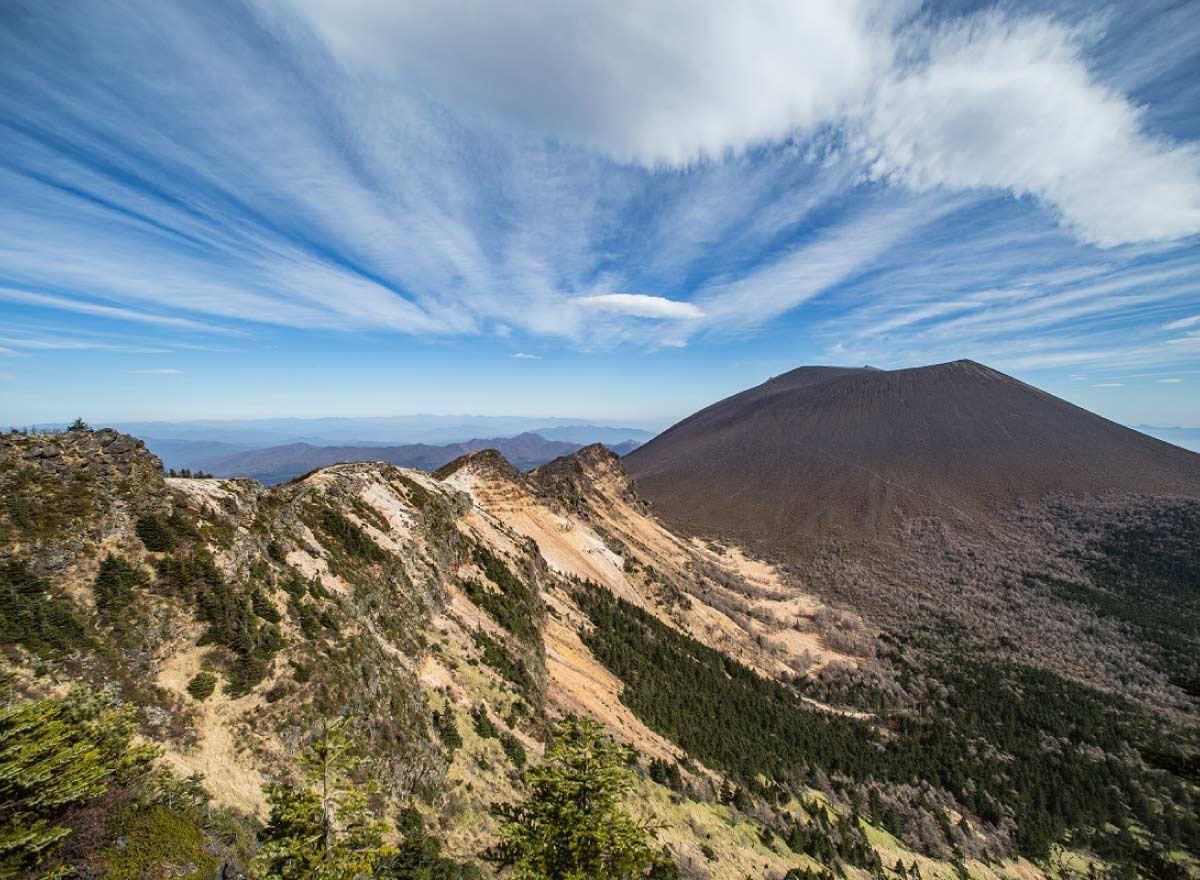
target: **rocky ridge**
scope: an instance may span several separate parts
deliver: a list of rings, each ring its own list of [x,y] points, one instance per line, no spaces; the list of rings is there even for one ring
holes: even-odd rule
[[[772,840],[770,829],[813,819],[811,808],[741,791],[736,805],[725,797],[737,779],[685,749],[628,696],[638,682],[615,675],[612,657],[599,658],[615,622],[594,617],[608,595],[625,599],[625,618],[664,628],[657,637],[690,652],[713,651],[730,670],[784,687],[830,669],[850,677],[871,660],[879,633],[855,614],[818,599],[795,577],[732,546],[680,537],[652,516],[614,454],[594,445],[523,475],[494,451],[473,452],[431,474],[380,463],[339,464],[271,489],[249,479],[168,478],[139,441],[108,431],[76,431],[61,435],[1,437],[0,577],[41,578],[40,599],[67,614],[77,638],[54,640],[55,632],[16,633],[0,649],[0,663],[24,696],[60,693],[72,682],[108,690],[138,709],[142,733],[162,746],[164,764],[182,777],[198,773],[218,803],[255,818],[264,816],[262,783],[296,774],[295,752],[321,718],[346,714],[375,759],[374,773],[391,804],[414,804],[454,855],[472,860],[492,837],[489,803],[520,794],[520,764],[539,755],[549,721],[565,713],[587,713],[638,750],[644,775],[634,796],[635,810],[667,822],[662,839],[687,876],[701,878],[775,877],[823,862]],[[919,861],[923,878],[956,878],[960,871],[941,850],[918,854],[913,841],[887,835],[872,844],[886,865]],[[805,695],[799,712],[863,725],[864,735],[884,722],[871,713]],[[1034,876],[1027,861],[971,859],[970,872],[982,880]],[[115,606],[100,589],[101,573],[116,558],[133,573],[128,597]],[[981,832],[957,836],[969,855],[1000,851]],[[835,813],[850,809],[827,786],[808,795],[827,799]],[[203,697],[195,683],[205,675],[217,682]],[[15,596],[0,584],[0,602]],[[32,616],[36,629],[51,618]]]

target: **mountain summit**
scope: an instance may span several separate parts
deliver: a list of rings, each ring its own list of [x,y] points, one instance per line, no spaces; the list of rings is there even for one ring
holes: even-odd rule
[[[904,519],[929,515],[964,524],[978,524],[1022,501],[1037,501],[1050,494],[1097,495],[1114,492],[1200,495],[1200,456],[1128,429],[981,364],[964,360],[918,368],[886,371],[869,368],[801,367],[712,405],[683,420],[623,459],[643,495],[670,521],[692,532],[723,534],[782,549],[798,549],[823,536],[884,536]]]

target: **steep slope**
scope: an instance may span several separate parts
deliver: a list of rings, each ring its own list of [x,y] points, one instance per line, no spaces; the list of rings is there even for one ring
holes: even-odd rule
[[[269,485],[281,482],[316,469],[344,462],[377,461],[390,463],[394,465],[431,471],[466,453],[491,448],[499,450],[519,468],[527,469],[578,449],[579,444],[546,439],[534,433],[524,433],[511,437],[472,440],[448,445],[411,444],[396,446],[316,446],[304,442],[239,452],[199,461],[198,468],[222,477],[251,477]]]
[[[1200,495],[1200,457],[1106,420],[970,360],[927,367],[892,371],[815,367],[797,369],[699,411],[628,455],[623,462],[644,496],[672,523],[694,533],[732,536],[745,543],[785,551],[810,549],[823,538],[889,538],[901,522],[929,515],[959,525],[985,526],[1020,501],[1036,503],[1051,494],[1095,495],[1114,492]]]
[[[435,476],[470,495],[480,509],[532,541],[554,571],[578,580],[593,582],[683,632],[707,642],[768,676],[787,677],[835,662],[854,666],[856,649],[871,641],[854,616],[839,616],[769,564],[748,559],[736,548],[714,547],[673,534],[652,516],[636,493],[615,454],[597,443],[521,475],[492,450],[468,455],[437,471]]]
[[[129,844],[129,817],[161,817],[207,788],[223,818],[182,816],[194,851],[223,854],[222,876],[236,876],[265,812],[262,783],[299,776],[296,754],[324,717],[346,716],[369,754],[383,812],[415,809],[455,858],[474,863],[497,829],[488,805],[523,795],[522,767],[538,761],[551,722],[564,713],[587,712],[637,749],[638,782],[628,804],[637,816],[662,826],[661,841],[689,880],[910,876],[915,864],[925,880],[1030,880],[1113,860],[1182,858],[1200,842],[1189,740],[1121,695],[1091,688],[1042,668],[973,650],[949,628],[938,646],[869,624],[830,595],[818,599],[812,574],[757,561],[737,547],[678,536],[651,515],[613,453],[594,445],[523,474],[494,451],[470,453],[432,475],[377,462],[334,465],[271,489],[249,480],[163,478],[161,463],[136,440],[110,431],[77,430],[57,436],[0,435],[0,691],[6,703],[64,693],[74,685],[125,704],[175,780],[153,803],[100,801],[63,817],[77,844],[62,851],[100,879]],[[201,876],[165,847],[154,871],[111,876]],[[1064,632],[1087,668],[1097,623],[1091,618]],[[1185,508],[1166,574],[1192,566]],[[1123,855],[1102,831],[1131,821],[1141,827]],[[1134,552],[1146,539],[1124,533],[1120,540]]]
[[[660,784],[645,779],[636,799],[689,816],[669,838],[682,859],[704,866],[700,840],[722,861],[704,876],[738,878],[769,863],[780,874],[808,858],[762,848],[749,822],[710,805],[722,777],[652,730],[620,700],[623,684],[593,656],[580,637],[589,624],[573,595],[575,576],[621,587],[626,564],[581,520],[554,513],[537,498],[532,482],[493,451],[469,455],[470,468],[455,467],[460,482],[486,474],[491,491],[535,508],[529,519],[566,538],[543,556],[534,542],[470,495],[423,472],[377,463],[339,464],[270,490],[251,480],[163,478],[161,463],[136,439],[110,431],[0,437],[0,619],[0,682],[8,675],[23,698],[63,693],[71,685],[113,692],[135,709],[142,734],[163,747],[163,765],[182,777],[198,774],[218,805],[262,819],[264,782],[298,775],[294,754],[320,718],[347,714],[374,759],[372,774],[391,803],[412,803],[412,796],[453,853],[471,861],[491,840],[490,802],[519,795],[518,763],[537,758],[549,719],[570,711],[592,714],[663,767],[686,763],[692,801],[685,807]],[[774,625],[784,636],[777,646],[721,614],[722,637],[765,668],[787,675],[792,618]],[[670,537],[671,553],[687,554],[686,543]],[[804,636],[819,651],[820,634]]]

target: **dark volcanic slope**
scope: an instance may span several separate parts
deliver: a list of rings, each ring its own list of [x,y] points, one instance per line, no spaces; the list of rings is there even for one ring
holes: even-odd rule
[[[978,363],[958,362],[898,371],[823,367],[800,368],[710,406],[679,423],[622,459],[643,494],[666,519],[691,532],[734,535],[747,542],[793,550],[820,536],[867,537],[886,533],[904,516],[933,515],[956,521],[981,522],[1020,499],[1037,500],[1049,493],[1097,494],[1109,491],[1200,495],[1200,456],[1116,424]]]

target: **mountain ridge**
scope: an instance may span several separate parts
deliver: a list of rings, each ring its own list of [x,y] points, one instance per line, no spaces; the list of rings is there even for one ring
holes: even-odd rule
[[[554,718],[589,715],[634,751],[630,808],[660,824],[664,851],[687,880],[815,880],[837,870],[850,877],[911,877],[914,863],[927,880],[1062,880],[1055,857],[1081,865],[1151,864],[1157,877],[1168,849],[1191,866],[1200,844],[1195,797],[1185,778],[1196,751],[1187,733],[1200,691],[1191,573],[1200,572],[1196,499],[1110,496],[1098,509],[1063,501],[1028,509],[985,542],[927,517],[905,522],[904,555],[892,566],[841,545],[803,565],[765,560],[736,543],[680,535],[657,517],[617,455],[597,443],[523,473],[493,448],[469,452],[431,474],[378,461],[335,464],[269,488],[251,479],[172,478],[137,438],[82,427],[62,434],[0,436],[0,684],[22,705],[51,705],[71,686],[120,699],[143,738],[163,751],[159,768],[209,796],[221,822],[174,811],[177,799],[138,800],[186,827],[198,851],[220,853],[230,877],[252,856],[255,830],[267,812],[262,783],[302,777],[295,751],[330,717],[344,716],[367,754],[386,811],[414,811],[450,857],[473,868],[496,833],[492,804],[527,792],[521,769],[540,760]],[[100,804],[56,817],[80,845],[62,850],[100,878],[124,840],[146,851],[126,813]],[[1146,831],[1130,844],[1103,831],[1134,820]],[[169,849],[153,865],[175,865]],[[793,391],[814,376],[788,378]]]
[[[547,439],[536,433],[526,432],[514,436],[471,440],[460,443],[438,445],[421,443],[390,446],[319,446],[301,442],[259,449],[246,450],[196,462],[196,468],[223,477],[247,476],[268,484],[279,483],[318,468],[351,461],[383,461],[400,466],[434,471],[461,455],[490,448],[499,449],[516,467],[526,470],[581,448],[579,443]],[[627,441],[615,448],[629,450]]]

